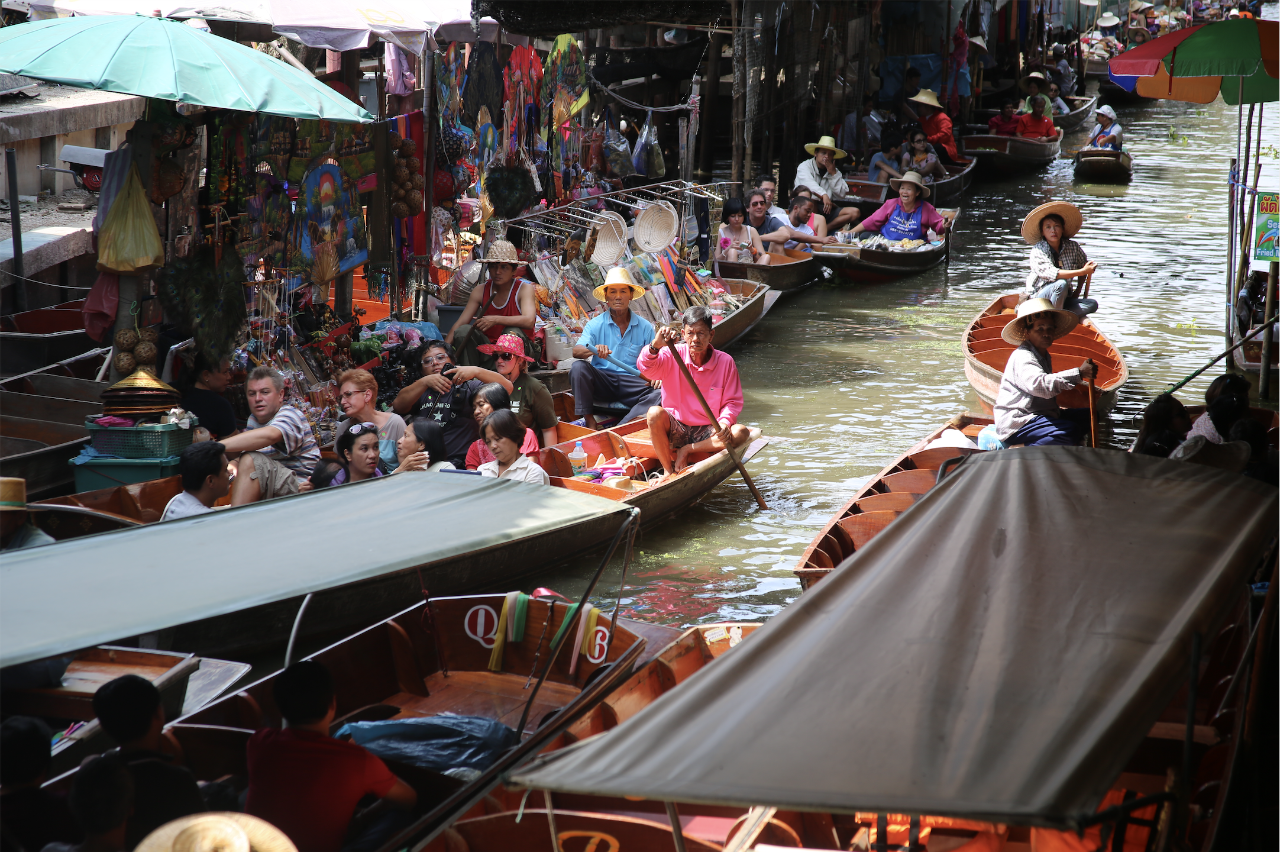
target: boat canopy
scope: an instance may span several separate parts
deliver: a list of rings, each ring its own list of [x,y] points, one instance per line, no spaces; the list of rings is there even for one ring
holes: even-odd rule
[[[519,785],[556,791],[735,806],[770,806],[809,811],[913,813],[1067,828],[1092,812],[1187,676],[1193,634],[1214,630],[1276,537],[1277,490],[1209,467],[1107,450],[1045,447],[970,456],[853,557],[723,658],[612,731],[533,763],[511,777]]]
[[[443,472],[397,475],[146,526],[78,538],[0,556],[0,668],[237,611],[428,564],[616,513],[620,525],[631,506],[563,489]]]

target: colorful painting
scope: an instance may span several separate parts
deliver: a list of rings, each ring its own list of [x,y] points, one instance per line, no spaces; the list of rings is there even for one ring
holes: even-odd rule
[[[368,256],[368,239],[361,205],[353,182],[349,190],[345,185],[342,170],[335,164],[326,164],[313,169],[303,180],[300,200],[305,211],[305,228],[301,236],[301,253],[312,266],[312,280],[318,283],[328,281],[365,263]]]

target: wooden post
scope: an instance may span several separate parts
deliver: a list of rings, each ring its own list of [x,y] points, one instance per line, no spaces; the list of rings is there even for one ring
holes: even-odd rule
[[[1274,326],[1268,326],[1263,333],[1259,380],[1259,399],[1270,399],[1271,348],[1274,338]],[[1264,305],[1264,320],[1270,319],[1275,309],[1278,262],[1272,261],[1269,266]]]
[[[704,129],[700,136],[700,149],[698,153],[698,177],[704,179],[710,177],[714,164],[715,135],[718,124],[718,104],[720,91],[721,57],[724,41],[723,34],[716,32],[711,35],[708,52],[704,90],[699,124]]]
[[[1256,205],[1249,202],[1246,216],[1243,221],[1244,226],[1240,233],[1239,246],[1240,255],[1229,305],[1229,311],[1233,309],[1250,267],[1250,250]],[[1254,176],[1252,184],[1252,192],[1241,192],[1247,199],[1256,197],[1257,188],[1259,181],[1261,165],[1258,161],[1254,163]]]
[[[1234,320],[1235,288],[1234,284],[1235,278],[1234,255],[1236,220],[1236,188],[1234,184],[1228,184],[1228,258],[1226,280],[1226,317],[1224,333],[1226,347],[1231,348],[1233,341],[1232,331]],[[1227,352],[1227,369],[1233,369],[1235,365],[1234,352]],[[1237,160],[1233,157],[1230,161],[1229,174],[1235,173]]]
[[[11,266],[13,278],[11,282],[13,297],[13,309],[15,313],[25,311],[27,306],[23,247],[19,188],[15,148],[10,147],[5,150],[6,171],[13,249],[13,256]]]
[[[743,174],[744,146],[743,134],[745,121],[745,38],[742,26],[741,10],[743,0],[731,0],[731,5],[733,36],[733,88],[732,155],[731,181],[741,184],[737,190],[741,195],[745,178]]]

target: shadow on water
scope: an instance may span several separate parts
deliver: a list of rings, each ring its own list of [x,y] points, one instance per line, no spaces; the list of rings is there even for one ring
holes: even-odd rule
[[[1095,319],[1125,356],[1132,374],[1103,433],[1112,446],[1126,447],[1136,434],[1134,421],[1150,398],[1222,352],[1226,277],[1226,173],[1236,149],[1236,110],[1220,102],[1205,106],[1155,101],[1118,110],[1137,169],[1131,186],[1121,187],[1076,184],[1067,158],[1039,173],[975,183],[964,203],[949,264],[909,279],[880,286],[823,283],[777,303],[765,320],[733,349],[747,394],[743,418],[777,439],[749,467],[770,508],[761,512],[736,474],[692,508],[642,534],[622,602],[625,613],[675,625],[723,620],[768,618],[800,594],[792,569],[817,530],[873,473],[951,415],[980,406],[964,375],[960,334],[969,320],[998,294],[1018,289],[1026,273],[1027,247],[1019,236],[1019,222],[1030,208],[1053,199],[1080,205],[1086,222],[1078,240],[1099,267],[1091,289],[1102,305]],[[527,584],[548,586],[572,598],[580,594],[592,566],[585,562],[550,572]],[[617,567],[602,581],[595,605],[610,610],[617,592]],[[1220,370],[1211,370],[1179,393],[1190,404],[1202,402],[1204,388]],[[1268,111],[1263,144],[1279,139],[1275,110]],[[1085,140],[1088,125],[1065,139],[1064,151],[1073,151]],[[1275,159],[1264,163],[1263,186],[1277,186]]]

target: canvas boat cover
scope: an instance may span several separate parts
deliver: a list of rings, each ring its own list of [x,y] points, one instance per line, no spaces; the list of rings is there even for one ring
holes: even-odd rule
[[[79,538],[0,555],[0,668],[331,588],[556,530],[616,513],[620,525],[631,508],[618,502],[562,489],[470,475],[408,473],[162,523]]]
[[[1277,490],[1240,476],[1198,465],[1104,450],[1047,446],[972,456],[866,546],[726,656],[609,733],[568,748],[517,773],[513,781],[533,788],[670,801],[840,812],[860,811],[943,815],[1064,828],[1093,811],[1186,676],[1193,631],[1207,632],[1238,597],[1277,533]]]

